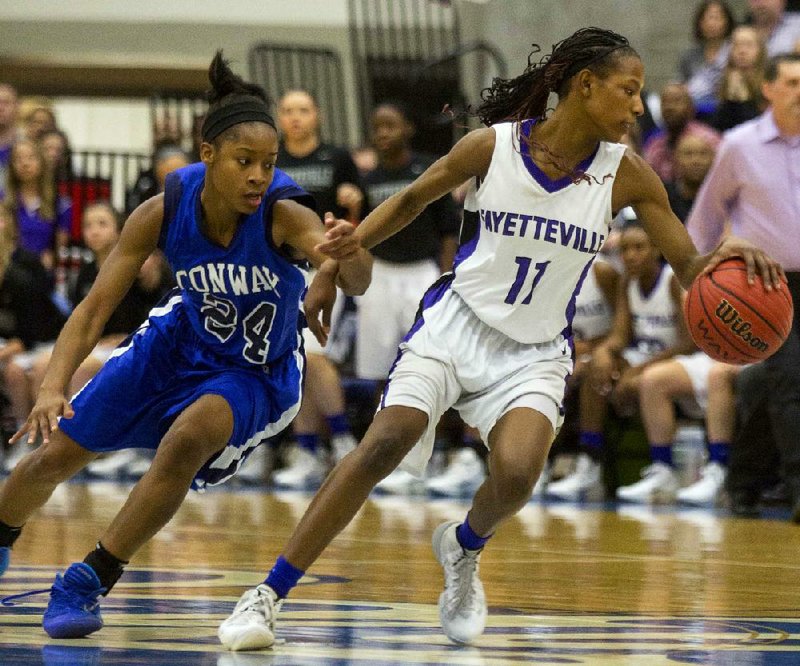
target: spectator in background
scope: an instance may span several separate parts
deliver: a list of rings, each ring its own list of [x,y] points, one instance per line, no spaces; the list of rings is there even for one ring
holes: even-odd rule
[[[10,403],[11,418],[19,425],[24,423],[32,403],[26,372],[38,350],[54,341],[66,319],[51,300],[50,291],[51,283],[36,254],[27,251],[18,245],[18,236],[13,207],[6,203],[0,203],[0,363],[4,384],[4,392]],[[18,446],[16,451],[4,460],[5,469],[10,469],[24,452],[25,446]]]
[[[721,133],[761,114],[766,104],[761,91],[767,58],[766,48],[757,31],[751,26],[744,25],[736,28],[731,36],[731,50],[718,91],[719,103],[717,110],[710,123]]]
[[[707,137],[697,133],[689,132],[682,135],[675,148],[674,165],[674,179],[665,183],[671,208],[678,218],[685,223],[700,187],[713,162],[715,154],[715,147]]]
[[[133,187],[126,195],[126,208],[129,212],[133,210],[146,200],[159,193],[164,191],[166,176],[174,170],[190,164],[190,157],[179,145],[168,143],[162,143],[153,151],[151,167],[141,173]]]
[[[39,141],[41,137],[45,132],[57,129],[57,122],[51,99],[46,97],[36,96],[26,98],[22,101],[20,111],[20,118],[24,136],[32,141]]]
[[[717,91],[730,48],[729,39],[735,24],[734,18],[728,3],[723,0],[704,0],[697,6],[693,23],[693,35],[695,43],[680,56],[679,71],[681,81],[686,84],[700,119],[708,119],[714,112],[717,105]]]
[[[347,350],[336,344],[345,301],[345,295],[339,289],[331,320],[328,348],[323,348],[308,328],[303,332],[307,363],[302,405],[293,423],[294,436],[298,446],[290,453],[288,466],[272,475],[272,482],[279,487],[304,488],[320,485],[330,467],[320,455],[320,443],[322,434],[329,434],[333,461],[338,462],[357,445],[346,414],[346,402],[336,361],[342,361]],[[320,110],[314,97],[305,90],[290,90],[279,99],[277,119],[282,136],[276,165],[315,198],[318,215],[323,216],[328,212],[356,223],[360,221],[364,204],[364,194],[357,168],[347,150],[322,142],[320,134]],[[257,457],[252,456],[240,474],[246,479],[254,465],[264,463]]]
[[[17,93],[14,87],[6,83],[0,83],[0,200],[4,195],[12,145],[18,136],[17,120],[18,112],[18,104]]]
[[[694,105],[685,84],[674,82],[665,85],[661,91],[661,113],[664,125],[664,129],[650,138],[643,147],[643,157],[665,183],[674,178],[674,149],[680,137],[685,133],[691,132],[705,136],[716,147],[721,136],[715,130],[706,124],[696,120]]]
[[[749,22],[755,28],[766,45],[767,52],[770,57],[778,54],[792,51],[800,37],[800,15],[786,12],[786,0],[749,0]]]
[[[136,279],[106,323],[100,339],[72,376],[68,393],[73,396],[101,369],[115,348],[145,321],[149,313],[174,284],[162,254],[158,250],[145,261]],[[87,206],[83,213],[81,228],[84,245],[90,251],[81,264],[76,282],[70,292],[70,301],[76,306],[88,293],[97,276],[100,269],[117,243],[122,226],[121,218],[108,202],[95,202]],[[133,449],[124,449],[107,458],[91,462],[87,469],[90,473],[103,476],[115,474],[126,468],[131,476],[140,476],[149,467],[150,459]],[[36,356],[28,373],[31,395],[35,396],[38,392],[51,356],[51,348]]]
[[[701,188],[686,226],[700,252],[708,252],[716,246],[729,224],[732,234],[756,243],[780,262],[786,271],[789,289],[795,303],[800,303],[800,245],[796,240],[800,235],[800,63],[799,54],[782,54],[768,60],[762,92],[770,105],[762,115],[733,129],[725,135],[714,163]],[[771,428],[781,455],[784,476],[792,501],[793,520],[800,523],[800,361],[800,317],[795,313],[792,329],[786,341],[775,354],[762,363],[767,373],[770,396],[767,405]]]
[[[6,186],[6,200],[13,204],[19,236],[19,246],[38,255],[44,268],[51,272],[55,266],[55,258],[68,244],[71,219],[71,205],[68,199],[58,196],[54,180],[46,166],[46,162],[40,146],[29,139],[20,139],[12,146],[11,161]]]
[[[407,226],[372,249],[374,259],[372,288],[358,298],[358,318],[355,371],[359,378],[385,382],[396,356],[398,345],[413,324],[420,300],[427,289],[442,273],[451,269],[458,244],[459,221],[454,200],[448,193],[427,207]],[[378,159],[378,167],[364,177],[367,198],[371,206],[377,206],[410,184],[432,164],[434,159],[415,153],[410,146],[415,129],[405,108],[400,103],[384,102],[375,108],[370,119],[371,137]],[[404,487],[419,483],[413,476],[402,470],[395,470],[375,487],[386,491],[402,492]]]
[[[72,161],[72,152],[69,140],[66,134],[59,129],[52,129],[44,132],[41,136],[39,141],[45,162],[45,167],[52,175],[60,192],[60,185],[70,182],[74,177]]]

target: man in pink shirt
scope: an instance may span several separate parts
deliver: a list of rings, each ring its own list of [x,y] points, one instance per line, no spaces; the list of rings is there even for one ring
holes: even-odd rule
[[[674,180],[674,150],[680,138],[686,134],[693,134],[703,139],[715,149],[720,141],[720,134],[709,126],[695,119],[695,108],[686,85],[682,83],[672,82],[663,87],[660,95],[661,107],[664,129],[649,139],[643,147],[643,157],[665,183]]]
[[[716,246],[725,232],[725,225],[729,223],[731,233],[754,243],[782,264],[786,272],[795,307],[800,309],[800,54],[782,54],[769,59],[762,91],[770,106],[762,115],[727,132],[717,152],[715,161],[699,192],[687,222],[689,233],[701,254]],[[765,362],[769,388],[768,411],[771,428],[781,456],[784,478],[791,496],[794,522],[800,521],[800,318],[796,312],[789,338],[777,353]],[[751,457],[741,468],[756,468],[763,453],[757,449],[744,454]],[[734,476],[734,464],[731,460],[731,476]]]

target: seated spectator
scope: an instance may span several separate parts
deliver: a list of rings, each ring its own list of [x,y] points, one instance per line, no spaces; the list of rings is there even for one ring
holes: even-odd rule
[[[50,295],[50,281],[37,256],[19,247],[17,230],[12,207],[0,202],[0,359],[4,384],[4,391],[10,404],[11,417],[18,427],[25,421],[32,405],[30,390],[26,374],[34,356],[43,347],[50,346],[59,333],[65,321],[65,317],[54,304]],[[12,456],[5,461],[7,469],[15,463],[19,456]],[[24,447],[19,446],[20,454]]]
[[[641,481],[617,489],[617,498],[624,501],[640,503],[677,501],[693,505],[714,505],[719,502],[725,481],[729,451],[735,424],[734,381],[742,367],[715,362],[702,351],[689,355],[683,355],[651,365],[644,370],[641,379],[640,411],[650,447],[652,464],[643,470]],[[679,488],[679,479],[673,464],[672,449],[677,428],[676,403],[687,416],[694,418],[705,418],[708,446],[708,460],[701,472],[700,479],[684,488]]]
[[[713,162],[715,154],[715,148],[706,136],[690,132],[682,135],[676,144],[675,153],[674,179],[665,183],[666,188],[672,210],[681,221],[685,223],[701,185]]]
[[[730,47],[728,40],[735,25],[734,17],[728,3],[723,0],[702,0],[697,6],[693,23],[693,35],[695,43],[681,55],[679,66],[680,80],[686,84],[696,109],[698,118],[704,120],[712,115],[717,105],[717,92]]]
[[[57,129],[57,123],[55,113],[52,102],[49,98],[38,96],[25,98],[21,103],[20,116],[24,137],[37,143],[45,132]]]
[[[100,370],[117,346],[121,343],[146,320],[149,312],[174,285],[162,254],[158,252],[150,256],[143,265],[137,279],[110,317],[103,330],[102,336],[93,350],[75,371],[70,384],[70,394],[75,394]],[[70,295],[72,302],[76,305],[87,295],[100,269],[119,239],[121,228],[121,218],[109,203],[102,202],[90,204],[85,209],[81,226],[84,244],[90,253],[81,265],[77,280]],[[87,471],[100,475],[112,474],[141,460],[134,450],[125,450],[115,455],[113,460],[103,459],[91,463]],[[49,347],[35,357],[27,374],[32,397],[37,394],[51,356]],[[146,469],[149,465],[149,459],[138,465]]]
[[[721,139],[719,133],[709,126],[696,120],[694,105],[685,84],[673,82],[665,85],[661,91],[661,113],[664,125],[664,129],[650,138],[643,147],[643,156],[664,182],[674,179],[673,169],[674,165],[674,149],[678,140],[684,133],[691,132],[705,136],[716,147]]]
[[[43,132],[39,140],[45,162],[46,167],[54,178],[57,184],[69,181],[74,177],[72,165],[72,152],[69,140],[66,134],[58,129],[50,129]]]
[[[599,257],[594,262],[583,283],[576,300],[576,309],[572,324],[575,363],[573,372],[568,381],[563,405],[564,421],[551,449],[551,457],[578,450],[580,423],[580,387],[586,376],[593,352],[606,338],[611,330],[614,318],[614,309],[618,298],[619,274],[615,266]],[[543,472],[534,494],[543,492],[562,499],[577,499],[582,487],[580,480],[582,474],[572,474],[548,485],[549,467]]]
[[[634,220],[627,223],[622,232],[620,243],[625,270],[618,292],[612,331],[593,351],[587,375],[580,387],[580,450],[574,472],[565,478],[555,489],[566,488],[570,491],[569,499],[579,499],[588,494],[601,493],[601,462],[604,452],[604,423],[609,402],[619,416],[629,416],[637,411],[642,373],[648,366],[680,354],[689,353],[695,349],[681,314],[683,291],[671,268],[663,262],[660,254],[638,221]],[[554,495],[554,483],[546,489],[548,495]]]
[[[731,38],[731,50],[719,88],[719,105],[711,121],[712,125],[721,132],[754,118],[761,114],[767,105],[761,90],[767,58],[766,49],[757,32],[752,26],[739,26],[734,31]]]
[[[4,198],[5,187],[12,145],[18,137],[17,119],[18,109],[17,93],[14,87],[6,83],[0,83],[0,199]]]
[[[786,12],[786,0],[748,0],[749,14],[749,23],[757,30],[762,41],[766,43],[767,53],[771,57],[780,53],[791,52],[800,38],[800,14]]]
[[[46,167],[46,161],[39,145],[28,139],[20,139],[12,147],[11,162],[6,185],[6,200],[12,203],[19,235],[19,246],[37,255],[46,270],[53,271],[55,264],[55,258],[68,244],[71,219],[71,204],[69,200],[58,196],[54,181]]]

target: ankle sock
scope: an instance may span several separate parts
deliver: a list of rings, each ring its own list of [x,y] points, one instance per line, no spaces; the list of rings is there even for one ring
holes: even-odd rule
[[[604,436],[603,432],[587,431],[580,432],[579,443],[579,447],[580,451],[586,454],[595,462],[600,462],[603,454],[604,440]]]
[[[18,527],[14,527],[7,524],[0,520],[0,547],[11,547],[20,535],[23,526]]]
[[[341,413],[324,417],[330,431],[331,436],[334,436],[350,432],[350,427],[349,422],[345,413]]]
[[[105,549],[99,541],[94,550],[87,555],[83,561],[93,569],[97,575],[102,585],[106,590],[104,597],[109,592],[119,579],[124,571],[124,566],[129,563],[118,558]]]
[[[465,550],[477,551],[483,548],[492,535],[486,537],[482,537],[475,533],[469,524],[468,516],[456,529],[456,536],[459,543]]]
[[[709,463],[717,463],[725,467],[727,467],[729,456],[729,452],[730,446],[728,442],[714,441],[708,444],[709,457],[708,460]]]
[[[317,450],[319,442],[319,436],[316,434],[297,434],[295,438],[299,446],[310,453],[315,454]]]
[[[671,467],[673,466],[672,451],[672,444],[651,444],[651,461],[654,463],[662,463]]]
[[[280,599],[284,599],[296,585],[305,572],[293,566],[282,556],[280,556],[271,570],[264,582],[275,591]]]

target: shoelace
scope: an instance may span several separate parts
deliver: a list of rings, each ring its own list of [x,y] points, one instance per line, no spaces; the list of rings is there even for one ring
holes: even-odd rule
[[[237,612],[255,612],[267,618],[266,607],[271,598],[268,592],[256,588],[243,601],[245,602]],[[274,610],[279,607],[280,600],[271,602],[273,612],[270,613],[269,622],[274,621]]]
[[[83,591],[72,588],[65,587],[64,579],[61,575],[57,575],[52,590],[51,606],[57,606],[67,604],[76,598],[80,599],[82,605],[88,606],[87,610],[91,611],[97,603],[97,597],[106,592],[106,588],[102,586],[96,589]]]
[[[447,603],[447,612],[456,614],[463,609],[469,610],[477,606],[477,600],[473,586],[473,579],[478,567],[477,555],[471,555],[462,550],[462,553],[453,563],[448,587],[454,590]]]
[[[16,600],[31,596],[47,593],[49,593],[51,588],[30,591],[7,596],[1,599],[0,600],[0,605],[8,607],[12,607],[16,605]]]

